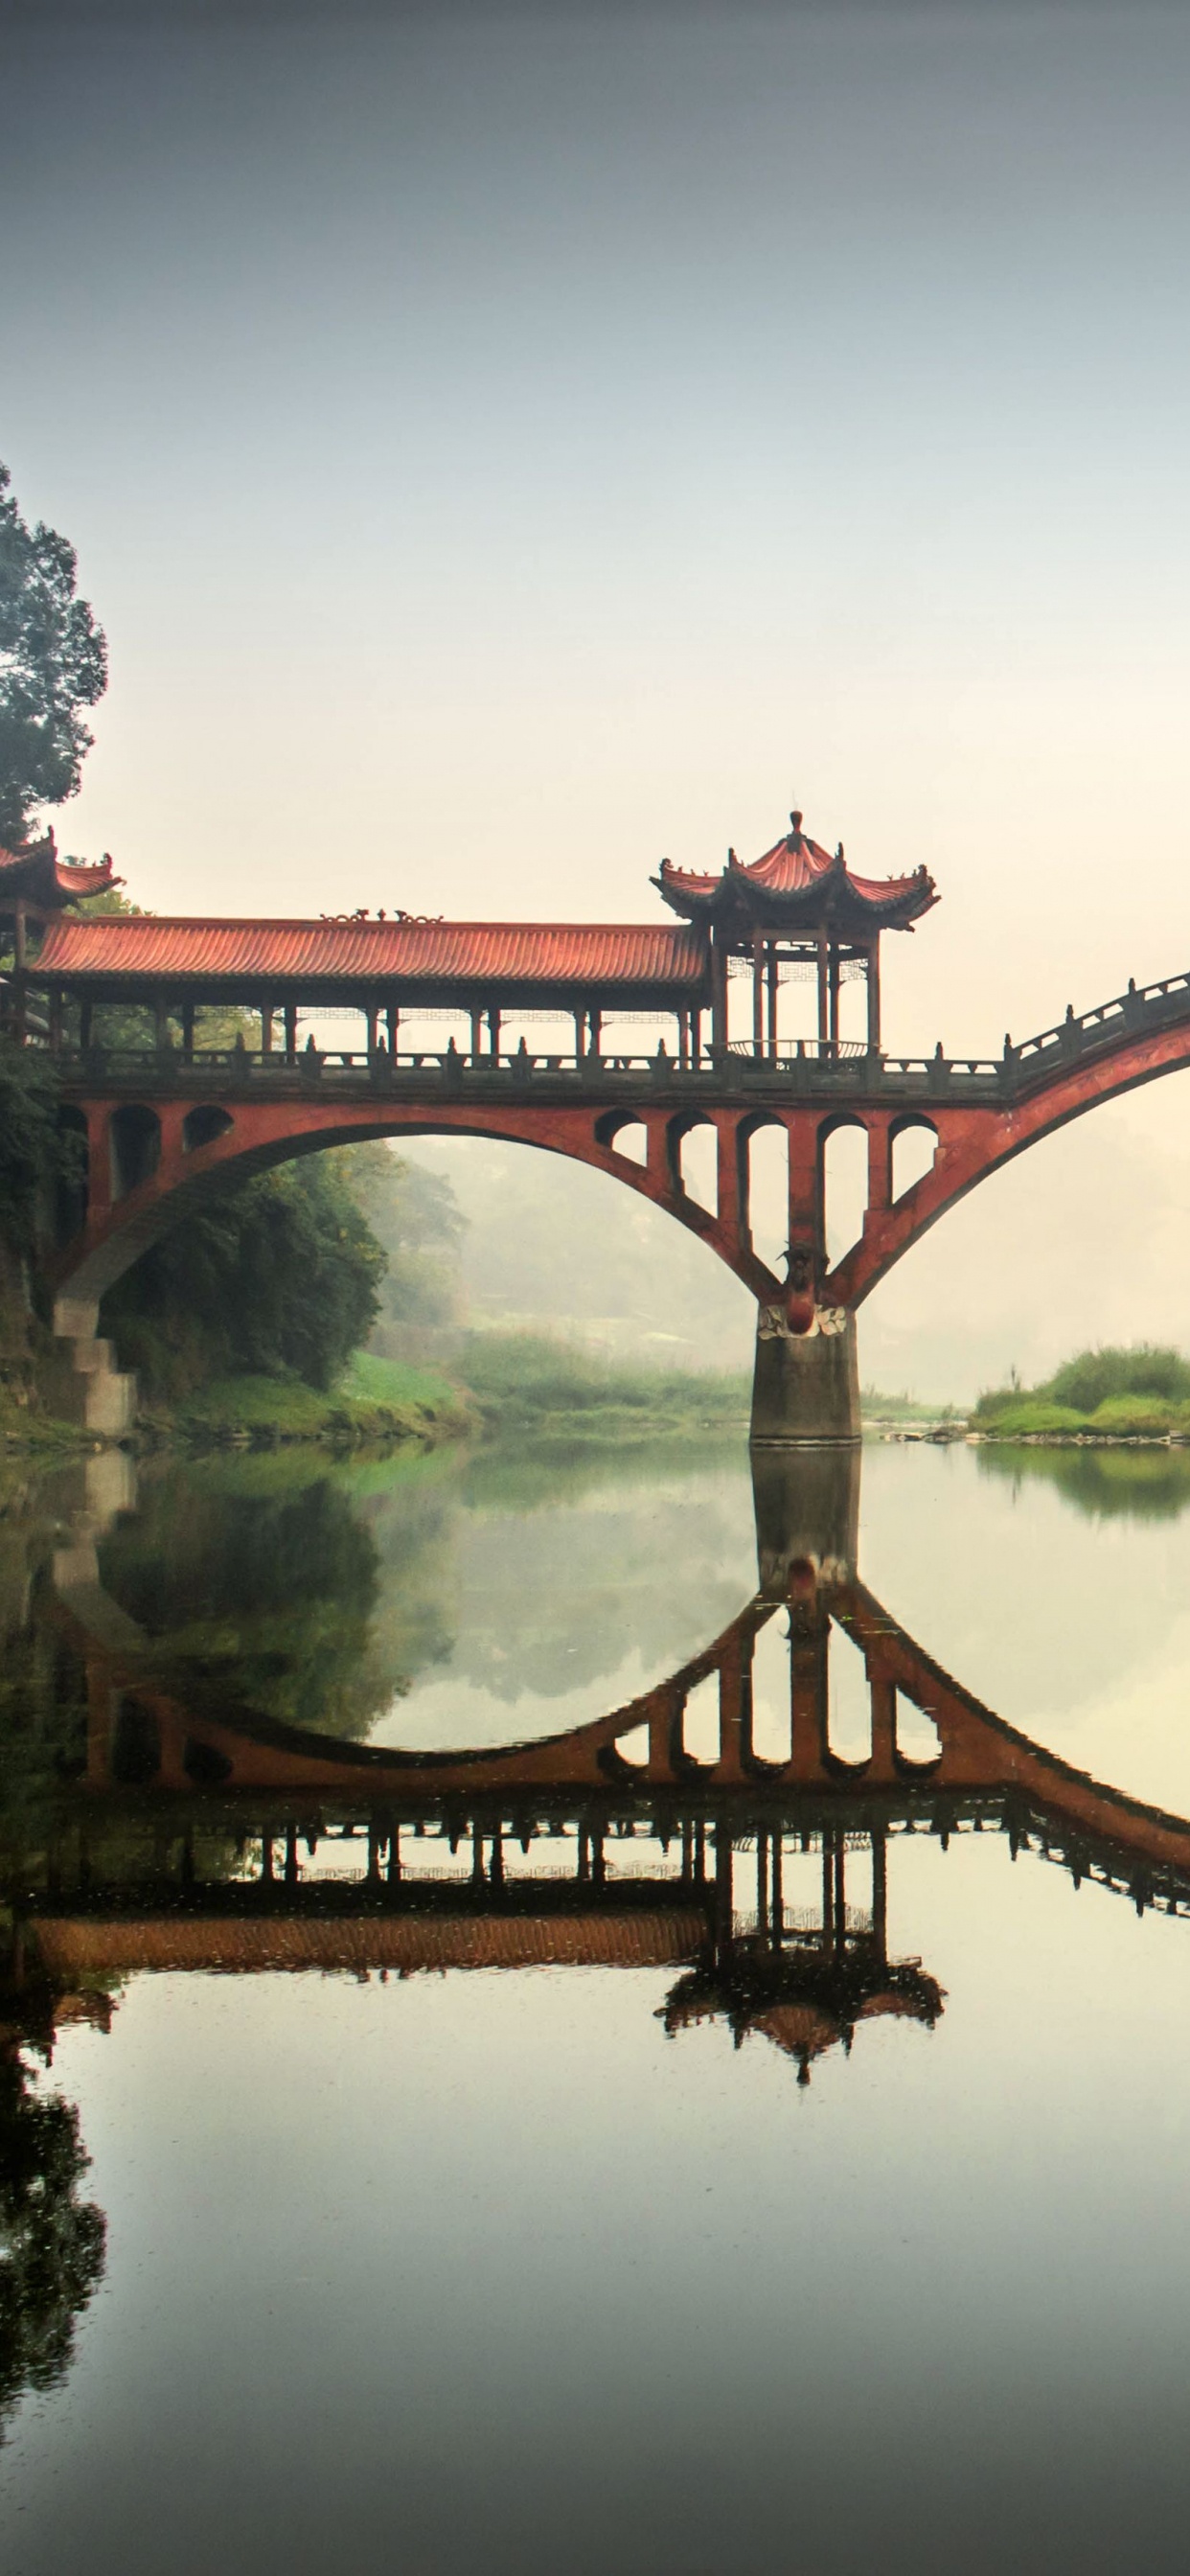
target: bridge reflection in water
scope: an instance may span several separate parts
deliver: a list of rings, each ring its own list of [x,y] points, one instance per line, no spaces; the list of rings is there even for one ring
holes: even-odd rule
[[[775,2044],[808,2080],[813,2060],[876,2018],[936,2023],[945,1997],[923,1962],[889,1956],[889,1882],[903,1836],[988,1833],[1116,1891],[1140,1910],[1190,1911],[1190,1824],[1101,1785],[1019,1734],[946,1675],[865,1589],[856,1571],[859,1454],[826,1449],[756,1466],[758,1592],[714,1642],[661,1684],[598,1721],[547,1740],[476,1752],[406,1753],[343,1743],[162,1689],[138,1630],[102,1591],[90,1538],[58,1556],[56,1618],[86,1663],[88,1726],[86,1772],[63,1797],[44,1845],[11,1860],[10,2026],[49,2033],[64,2012],[104,2014],[103,1990],[138,1970],[395,1972],[588,1966],[672,1969],[674,1980],[660,2017],[671,2034],[708,2019]],[[753,1683],[759,1657],[777,1649],[789,1674],[783,1726],[759,1725]],[[861,1701],[842,1751],[837,1721],[839,1665],[862,1677]]]

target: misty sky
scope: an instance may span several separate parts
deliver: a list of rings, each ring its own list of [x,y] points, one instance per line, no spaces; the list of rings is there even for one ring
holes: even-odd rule
[[[886,1040],[980,1050],[1190,961],[1190,833],[1184,789],[1190,598],[1187,504],[1190,14],[1070,7],[540,12],[173,8],[1,4],[5,146],[0,161],[0,445],[24,507],[68,531],[111,644],[112,678],[82,796],[57,824],[67,849],[111,849],[135,896],[158,909],[292,913],[380,904],[455,914],[649,917],[657,858],[707,866],[771,843],[791,803],[872,875],[927,861],[945,899],[914,938],[888,942]],[[1173,1080],[1044,1147],[945,1224],[872,1302],[869,1340],[920,1378],[930,1335],[966,1349],[948,1375],[1052,1355],[1086,1332],[1190,1334],[1186,1092]]]

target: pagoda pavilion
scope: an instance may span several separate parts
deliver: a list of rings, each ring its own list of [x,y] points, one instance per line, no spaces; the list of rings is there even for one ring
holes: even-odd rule
[[[700,875],[663,862],[654,883],[670,907],[709,936],[713,1043],[717,1051],[728,1047],[727,980],[730,973],[752,972],[752,1053],[778,1058],[778,984],[800,971],[817,976],[817,1041],[822,1052],[837,1052],[840,1044],[840,986],[846,976],[863,975],[867,989],[867,1047],[874,1053],[880,1048],[880,934],[886,929],[907,931],[938,900],[933,880],[923,866],[903,877],[873,881],[849,870],[841,843],[832,855],[803,833],[801,812],[793,811],[788,835],[751,864],[740,863],[732,849],[720,875]]]
[[[27,923],[41,924],[81,899],[108,891],[120,881],[114,877],[111,858],[106,855],[100,862],[88,863],[59,857],[51,829],[43,838],[14,849],[0,847],[0,944],[14,948],[18,969],[25,964],[25,931]]]

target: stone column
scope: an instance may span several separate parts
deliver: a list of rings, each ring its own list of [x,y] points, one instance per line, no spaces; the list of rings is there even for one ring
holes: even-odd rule
[[[817,1310],[808,1332],[792,1333],[781,1306],[759,1309],[750,1435],[753,1443],[854,1442],[861,1437],[856,1322],[854,1314],[841,1310]]]

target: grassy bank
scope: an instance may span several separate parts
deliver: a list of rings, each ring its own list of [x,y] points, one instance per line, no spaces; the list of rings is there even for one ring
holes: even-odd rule
[[[459,1437],[473,1427],[473,1416],[454,1386],[437,1373],[356,1353],[334,1388],[324,1393],[295,1378],[238,1375],[215,1380],[173,1408],[150,1408],[138,1417],[138,1434],[151,1442],[176,1440],[199,1446],[245,1445],[268,1448],[298,1442],[321,1442],[336,1446],[407,1442],[423,1445]]]
[[[457,1365],[461,1384],[488,1436],[608,1443],[631,1443],[745,1431],[748,1419],[751,1386],[744,1374],[674,1371],[606,1362],[582,1347],[531,1334],[490,1332],[471,1334]]]
[[[1064,1363],[1049,1380],[1031,1388],[1014,1385],[983,1393],[971,1417],[971,1427],[989,1438],[1009,1440],[1084,1437],[1108,1440],[1190,1438],[1190,1363],[1173,1348],[1140,1345],[1129,1349],[1107,1348],[1085,1351]]]

